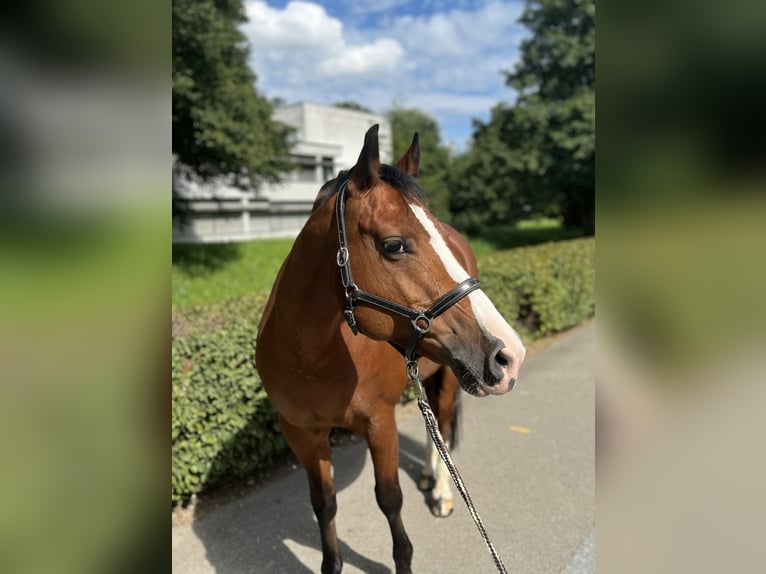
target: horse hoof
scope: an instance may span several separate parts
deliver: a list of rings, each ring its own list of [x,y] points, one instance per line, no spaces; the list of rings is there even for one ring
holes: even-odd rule
[[[342,570],[343,566],[343,560],[341,556],[327,556],[323,558],[321,569],[321,574],[340,574]]]
[[[418,482],[418,489],[421,491],[426,492],[430,491],[434,488],[435,482],[434,478],[431,476],[421,476]]]
[[[453,504],[453,499],[448,499],[440,498],[433,501],[430,506],[431,513],[436,517],[442,518],[447,517],[451,515],[454,509]]]

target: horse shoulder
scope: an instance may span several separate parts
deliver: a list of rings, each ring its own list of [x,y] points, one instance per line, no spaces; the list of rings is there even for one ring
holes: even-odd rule
[[[265,306],[258,328],[257,338],[259,339],[271,315],[284,271],[286,263],[286,259],[280,268]]]

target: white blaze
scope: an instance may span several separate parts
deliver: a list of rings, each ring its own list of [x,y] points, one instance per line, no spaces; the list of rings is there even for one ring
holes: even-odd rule
[[[511,350],[515,358],[523,358],[525,351],[522,341],[516,332],[507,322],[482,290],[478,289],[468,295],[474,314],[481,329],[486,335],[497,337]],[[442,262],[447,272],[453,280],[459,283],[469,278],[469,274],[457,260],[438,231],[433,221],[422,207],[414,204],[408,205],[429,236],[430,244]]]

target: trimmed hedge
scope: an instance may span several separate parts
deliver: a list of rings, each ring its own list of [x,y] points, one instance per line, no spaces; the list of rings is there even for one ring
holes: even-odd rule
[[[267,298],[261,295],[236,299],[186,312],[176,312],[173,317],[172,370],[172,501],[176,503],[228,477],[244,478],[270,462],[274,456],[287,450],[279,430],[276,413],[271,407],[254,366],[254,348],[259,320]]]
[[[534,339],[555,333],[576,325],[595,313],[595,241],[593,237],[558,242],[494,253],[480,260],[482,285],[486,293],[505,317],[526,337]]]
[[[254,348],[258,325],[267,297],[262,294],[227,301],[173,314],[172,371],[172,502],[177,503],[229,477],[242,478],[267,465],[287,448],[278,428],[277,416],[271,407],[254,366]],[[482,286],[502,314],[529,340],[574,326],[594,314],[594,239],[586,238],[498,252],[480,259]]]

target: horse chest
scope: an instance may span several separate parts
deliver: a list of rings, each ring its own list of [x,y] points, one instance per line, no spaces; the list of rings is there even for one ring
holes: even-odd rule
[[[403,366],[397,362],[379,369],[368,369],[362,363],[356,364],[352,362],[327,370],[316,370],[307,365],[293,364],[293,368],[284,372],[278,385],[269,385],[269,377],[264,377],[264,385],[272,403],[281,414],[294,425],[305,427],[328,427],[333,426],[354,428],[360,419],[365,419],[384,403],[393,407],[399,400],[406,383]]]

